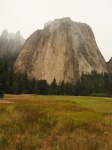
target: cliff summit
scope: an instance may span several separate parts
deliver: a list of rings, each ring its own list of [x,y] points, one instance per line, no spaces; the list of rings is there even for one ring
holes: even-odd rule
[[[30,79],[34,77],[41,80],[44,79],[48,81],[50,84],[53,80],[55,78],[57,82],[63,81],[67,82],[74,83],[78,80],[82,72],[85,73],[89,73],[93,70],[95,70],[99,73],[103,72],[107,72],[107,68],[106,63],[102,55],[97,46],[94,35],[91,28],[87,24],[83,23],[79,23],[72,21],[68,16],[67,18],[57,19],[45,25],[44,29],[35,31],[27,40],[24,45],[22,50],[15,63],[15,71],[18,72],[22,72],[25,73],[26,71]]]

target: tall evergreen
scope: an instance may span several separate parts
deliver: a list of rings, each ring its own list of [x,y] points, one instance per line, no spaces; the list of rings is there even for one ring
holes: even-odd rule
[[[49,86],[46,80],[39,80],[38,82],[39,94],[44,95],[48,95],[49,93]]]
[[[60,94],[62,95],[66,95],[65,92],[65,84],[63,80],[60,84]]]
[[[55,77],[54,79],[50,86],[50,94],[55,95],[59,94],[58,93],[57,84]]]
[[[3,93],[3,88],[1,83],[0,86],[0,98],[3,98],[4,94]]]
[[[1,74],[0,76],[0,98],[3,98],[4,94],[3,93],[3,87],[1,81]]]

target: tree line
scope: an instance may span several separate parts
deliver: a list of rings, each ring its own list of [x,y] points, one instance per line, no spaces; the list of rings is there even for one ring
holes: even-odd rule
[[[86,96],[90,95],[97,96],[112,96],[112,74],[104,73],[100,73],[100,74],[95,71],[92,71],[90,74],[86,73],[87,74],[82,73],[80,80],[75,83],[77,84],[66,83],[63,81],[61,81],[58,85],[55,78],[50,85],[48,84],[46,80],[36,80],[35,78],[31,79],[28,78],[27,73],[24,74],[20,73],[15,73],[14,70],[14,62],[16,59],[16,55],[15,57],[10,56],[9,58],[9,56],[1,59],[0,60],[0,97],[3,97],[3,93],[14,94],[24,94],[22,93],[28,94],[32,94],[51,95],[67,95]]]

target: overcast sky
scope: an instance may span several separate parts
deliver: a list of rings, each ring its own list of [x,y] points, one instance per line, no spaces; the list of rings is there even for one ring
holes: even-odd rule
[[[5,29],[6,29],[10,32],[15,32],[20,29],[21,35],[25,38],[26,38],[36,30],[38,29],[42,29],[44,25],[44,23],[49,21],[50,20],[54,20],[55,18],[70,17],[73,21],[87,23],[92,29],[94,33],[98,46],[104,57],[107,61],[109,60],[112,55],[112,0],[0,0],[0,34]]]

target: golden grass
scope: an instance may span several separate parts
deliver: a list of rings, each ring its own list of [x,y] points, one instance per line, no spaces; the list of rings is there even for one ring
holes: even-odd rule
[[[84,97],[64,96],[47,96],[25,95],[5,95],[5,96],[0,105],[0,150],[111,150],[112,144],[111,140],[112,138],[112,98],[107,99],[103,98]],[[3,103],[3,101],[7,101],[12,103]]]

